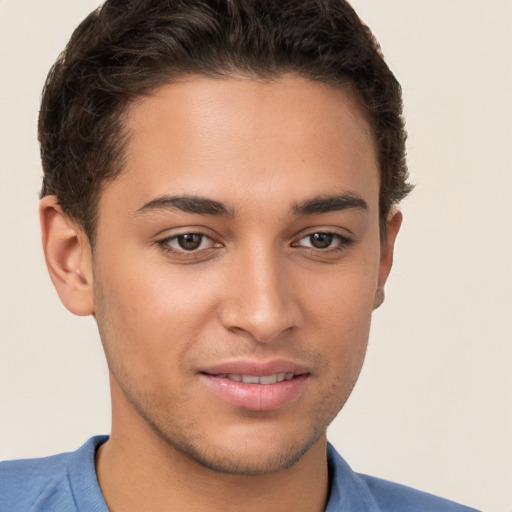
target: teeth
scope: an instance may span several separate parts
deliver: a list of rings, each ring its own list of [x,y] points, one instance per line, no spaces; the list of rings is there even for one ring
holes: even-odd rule
[[[277,376],[276,374],[272,374],[274,375],[263,376],[259,378],[260,385],[261,384],[273,384],[277,382]]]
[[[294,373],[277,373],[269,375],[261,376],[245,375],[231,374],[225,374],[219,375],[219,377],[228,379],[233,381],[246,383],[247,384],[261,384],[266,385],[273,384],[287,380],[291,380],[294,376]]]
[[[246,375],[242,376],[242,381],[243,383],[252,384],[256,384],[260,383],[260,378],[257,376],[244,376]]]

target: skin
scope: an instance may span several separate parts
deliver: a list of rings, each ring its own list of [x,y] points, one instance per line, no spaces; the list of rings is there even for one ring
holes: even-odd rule
[[[94,255],[80,227],[64,215],[52,196],[41,200],[43,243],[50,274],[65,305],[76,314],[95,314],[109,366],[112,392],[113,421],[111,439],[101,447],[97,459],[98,480],[110,511],[239,510],[242,501],[245,510],[322,511],[327,499],[326,428],[347,400],[360,372],[366,348],[372,312],[382,301],[384,285],[391,267],[394,242],[402,217],[396,210],[389,215],[386,241],[380,240],[378,211],[379,171],[370,129],[352,92],[290,76],[271,81],[237,78],[217,80],[196,77],[161,88],[131,106],[124,121],[130,137],[126,152],[126,167],[116,180],[106,184],[101,194]],[[308,370],[299,394],[273,410],[256,411],[228,403],[205,384],[203,370],[219,363],[240,360],[262,362],[285,359]],[[178,195],[219,202],[225,212],[208,212],[196,201],[170,204],[169,199]],[[201,234],[198,249],[184,250],[177,235]],[[332,197],[337,206],[312,212],[311,201]],[[319,248],[314,233],[334,234]],[[349,207],[340,206],[339,197],[357,200]]]

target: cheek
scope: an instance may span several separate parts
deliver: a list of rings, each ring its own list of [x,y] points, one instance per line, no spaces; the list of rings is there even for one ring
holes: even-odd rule
[[[335,268],[326,268],[309,275],[309,279],[302,279],[300,275],[295,276],[301,283],[301,291],[303,307],[311,316],[311,320],[316,321],[333,330],[346,333],[345,339],[359,338],[357,331],[367,332],[371,318],[378,279],[378,265],[375,257],[364,259],[358,256]]]
[[[368,340],[378,273],[375,256],[367,259],[353,259],[356,263],[340,267],[330,274],[318,275],[314,283],[303,283],[303,288],[308,292],[304,294],[303,309],[305,313],[305,327],[308,332],[307,338],[315,340],[315,348],[323,357],[325,371],[330,375],[329,381],[342,398],[347,396],[355,383],[363,363]]]
[[[319,411],[325,411],[329,417],[327,423],[331,422],[348,399],[356,383],[362,368],[366,352],[369,334],[372,310],[368,304],[368,295],[364,298],[364,307],[358,306],[356,298],[352,295],[340,297],[337,295],[338,301],[323,319],[322,323],[324,327],[317,335],[318,345],[317,350],[322,354],[325,374],[322,379],[319,407]]]
[[[156,370],[166,361],[179,359],[193,340],[198,338],[215,307],[214,284],[214,276],[198,281],[197,276],[192,270],[184,276],[175,272],[168,266],[164,265],[159,268],[139,264],[109,266],[107,271],[102,270],[100,261],[95,276],[95,291],[96,313],[98,324],[107,355],[116,360],[122,359],[127,365],[131,364],[139,368],[150,367]]]

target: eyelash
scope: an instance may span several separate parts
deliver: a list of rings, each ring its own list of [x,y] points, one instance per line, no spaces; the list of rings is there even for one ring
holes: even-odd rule
[[[193,258],[210,251],[213,249],[222,247],[222,244],[216,242],[209,236],[203,233],[191,231],[170,236],[158,241],[157,244],[162,251],[185,258]],[[297,242],[292,242],[291,247],[301,247],[311,253],[328,255],[334,253],[341,252],[345,250],[354,243],[354,240],[341,234],[329,231],[314,231],[299,238]],[[171,243],[178,241],[180,237],[186,237],[189,236],[195,236],[200,237],[199,247],[189,250],[183,248],[179,249],[171,246]],[[322,248],[300,245],[301,241],[308,239],[311,241],[311,238],[318,235],[332,237],[328,247]],[[201,249],[201,245],[209,239],[212,245],[209,247]],[[333,246],[329,245],[337,240],[337,243]]]
[[[221,248],[221,244],[215,243],[213,239],[207,235],[203,233],[197,232],[187,232],[171,236],[158,241],[157,243],[161,249],[165,252],[174,254],[179,256],[186,257],[191,257],[196,255],[202,252],[207,251],[212,249],[216,246]],[[171,244],[173,241],[177,241],[181,237],[185,237],[187,236],[196,236],[201,237],[200,244],[197,249],[187,250],[184,248],[179,249],[173,248]],[[210,247],[201,249],[199,248],[205,240],[210,240],[214,246]]]
[[[336,245],[323,248],[301,246],[315,253],[328,254],[334,252],[338,252],[346,250],[354,241],[354,240],[348,237],[335,232],[327,231],[315,231],[304,236],[299,239],[299,242],[306,239],[310,239],[316,235],[327,236],[333,237],[329,242],[337,241]],[[300,246],[296,244],[292,244],[292,246]]]

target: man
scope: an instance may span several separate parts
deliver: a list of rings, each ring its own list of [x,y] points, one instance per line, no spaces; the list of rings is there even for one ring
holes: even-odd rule
[[[402,217],[396,206],[408,192],[400,86],[381,57],[377,43],[347,3],[340,0],[247,1],[211,1],[112,0],[83,21],[49,75],[43,96],[39,128],[44,177],[40,211],[45,255],[50,276],[64,305],[76,315],[95,315],[109,366],[112,401],[111,437],[94,437],[75,453],[37,460],[1,464],[0,510],[191,511],[239,510],[322,511],[462,511],[470,509],[408,488],[353,473],[326,439],[326,429],[348,398],[364,360],[372,311],[381,304]]]

